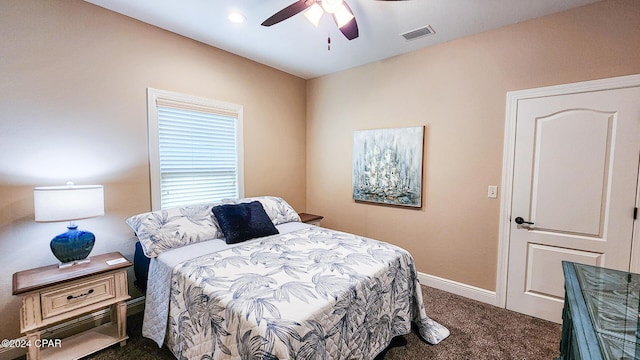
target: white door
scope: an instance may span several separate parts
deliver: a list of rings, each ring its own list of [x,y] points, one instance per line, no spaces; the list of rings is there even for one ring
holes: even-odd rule
[[[517,102],[516,131],[512,196],[506,308],[560,323],[564,296],[564,279],[560,261],[565,260],[629,271],[640,152],[640,87],[627,88],[524,99]]]

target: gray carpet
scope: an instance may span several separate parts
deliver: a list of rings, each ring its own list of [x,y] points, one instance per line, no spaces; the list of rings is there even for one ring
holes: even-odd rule
[[[543,359],[550,360],[559,355],[559,341],[561,334],[561,325],[534,318],[455,295],[432,288],[423,287],[423,294],[428,315],[450,329],[452,335],[437,345],[431,345],[423,341],[414,333],[395,340],[393,346],[375,360],[434,359],[512,359],[525,360]],[[157,347],[154,342],[141,336],[141,328],[142,314],[136,314],[128,318],[128,334],[130,338],[126,346],[121,348],[116,346],[106,349],[87,358],[98,360],[131,359],[142,360],[175,359],[168,349]]]
[[[551,360],[559,355],[559,343],[561,335],[561,325],[535,318],[431,288],[423,287],[423,295],[428,315],[448,328],[452,335],[438,345],[432,346],[422,341],[413,333],[407,336],[407,345],[403,347],[390,348],[383,359],[387,360],[416,359],[510,359],[527,360],[542,359]]]

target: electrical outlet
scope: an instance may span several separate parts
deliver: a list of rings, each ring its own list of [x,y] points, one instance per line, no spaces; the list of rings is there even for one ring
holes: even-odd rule
[[[488,198],[497,198],[498,194],[498,186],[493,185],[489,185],[491,186],[488,186],[488,192],[487,194]]]

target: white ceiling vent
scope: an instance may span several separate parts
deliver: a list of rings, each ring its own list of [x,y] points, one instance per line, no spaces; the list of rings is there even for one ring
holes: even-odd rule
[[[400,35],[406,39],[404,40],[413,40],[422,37],[435,34],[435,32],[431,26],[429,25],[413,30],[404,33]]]

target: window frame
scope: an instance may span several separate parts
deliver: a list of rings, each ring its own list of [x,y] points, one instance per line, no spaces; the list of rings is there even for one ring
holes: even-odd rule
[[[236,139],[237,173],[238,197],[244,197],[244,167],[243,134],[243,106],[211,99],[151,88],[147,88],[148,126],[149,163],[151,196],[151,203],[152,211],[161,210],[162,199],[161,194],[160,155],[159,141],[158,118],[158,101],[162,101],[179,103],[196,111],[224,114],[233,114],[236,118]]]

